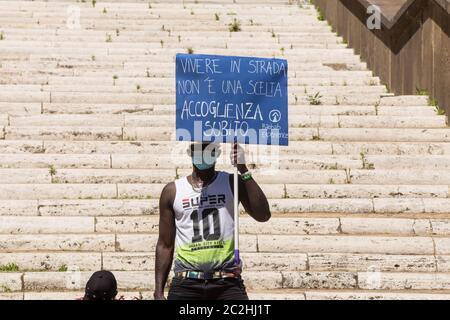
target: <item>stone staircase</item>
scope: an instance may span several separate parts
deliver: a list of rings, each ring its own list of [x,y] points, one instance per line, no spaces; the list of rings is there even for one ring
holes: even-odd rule
[[[268,195],[274,216],[270,222],[259,225],[243,214],[241,221],[241,244],[245,266],[244,279],[252,299],[450,299],[450,132],[444,116],[437,115],[425,96],[393,96],[329,27],[325,21],[320,21],[313,6],[288,0],[168,1],[109,0],[105,1],[44,1],[0,1],[0,299],[72,299],[81,296],[86,281],[92,272],[101,268],[114,271],[118,279],[121,294],[151,299],[154,279],[154,254],[158,225],[158,197],[164,184],[190,172],[189,160],[183,153],[185,145],[174,141],[174,57],[177,52],[285,57],[289,62],[290,146],[279,150],[276,172],[266,161],[273,152],[272,148],[247,146],[249,160],[253,165],[256,178]],[[223,161],[219,167],[229,170],[230,165]],[[238,32],[230,32],[230,24],[234,25]]]

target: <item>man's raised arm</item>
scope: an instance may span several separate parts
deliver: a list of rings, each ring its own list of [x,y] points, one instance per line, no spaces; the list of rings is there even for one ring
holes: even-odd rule
[[[154,296],[155,300],[161,300],[165,299],[164,294],[164,290],[171,267],[173,259],[175,236],[176,232],[173,207],[173,203],[175,195],[175,184],[172,182],[165,186],[161,194],[159,205],[160,209],[159,228],[159,236],[156,248],[155,273],[155,287]]]
[[[239,180],[239,200],[243,205],[247,213],[259,222],[265,222],[269,220],[271,216],[270,207],[266,196],[258,184],[252,177],[245,180],[240,175]],[[235,143],[230,157],[233,164],[238,163],[237,166],[239,173],[244,174],[249,171],[245,163],[245,154],[243,149],[239,145]],[[230,183],[232,183],[231,179]]]

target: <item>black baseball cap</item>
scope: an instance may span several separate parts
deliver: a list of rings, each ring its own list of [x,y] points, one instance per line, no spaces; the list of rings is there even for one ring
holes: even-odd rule
[[[103,270],[105,271],[98,271],[93,274],[88,281],[86,285],[85,292],[84,300],[114,300],[117,294],[117,282],[112,272]]]

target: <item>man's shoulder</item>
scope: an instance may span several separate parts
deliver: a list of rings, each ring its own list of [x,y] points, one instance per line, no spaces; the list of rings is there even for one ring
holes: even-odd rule
[[[163,188],[161,193],[161,197],[171,197],[175,195],[176,191],[176,185],[174,181],[166,184]]]
[[[164,186],[163,191],[166,190],[171,191],[169,190],[174,190],[176,187],[176,185],[175,181],[173,181],[168,183]]]

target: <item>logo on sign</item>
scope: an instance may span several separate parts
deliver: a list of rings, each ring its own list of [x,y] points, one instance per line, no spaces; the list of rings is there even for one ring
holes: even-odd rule
[[[269,114],[269,119],[272,123],[276,123],[280,122],[281,118],[281,112],[278,110],[272,110]]]

